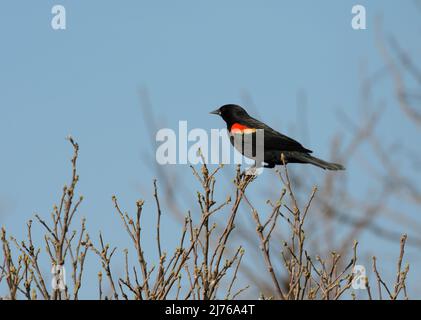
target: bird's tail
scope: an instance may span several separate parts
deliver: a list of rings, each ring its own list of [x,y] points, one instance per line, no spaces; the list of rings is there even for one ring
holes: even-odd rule
[[[319,167],[326,170],[336,170],[334,171],[341,170],[345,170],[345,167],[340,164],[335,163],[331,163],[312,156],[308,154],[305,154],[305,158],[307,161],[307,163],[309,163]]]
[[[325,170],[335,170],[333,171],[341,170],[345,170],[345,168],[343,165],[335,163],[331,163],[312,156],[309,154],[304,153],[300,153],[298,160],[299,160],[305,163],[309,163],[319,167]],[[295,157],[297,157],[296,154]]]

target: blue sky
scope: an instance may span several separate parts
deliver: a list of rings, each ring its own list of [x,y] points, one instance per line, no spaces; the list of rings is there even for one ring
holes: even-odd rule
[[[23,223],[37,213],[47,217],[70,173],[68,160],[72,152],[65,138],[70,133],[80,144],[80,179],[79,191],[86,199],[80,214],[87,217],[92,237],[97,230],[103,230],[110,242],[124,248],[127,237],[114,232],[117,221],[110,198],[115,193],[126,209],[133,209],[137,198],[151,199],[154,174],[144,162],[145,151],[153,154],[156,147],[149,139],[140,105],[139,88],[147,88],[153,108],[161,125],[176,129],[180,120],[187,120],[190,128],[223,128],[223,122],[207,113],[224,103],[242,103],[245,91],[251,96],[261,119],[302,141],[319,156],[327,158],[332,136],[342,127],[336,116],[339,108],[355,119],[360,119],[359,98],[361,66],[365,64],[369,73],[378,71],[384,65],[374,44],[374,18],[382,14],[385,32],[394,34],[410,52],[421,53],[415,40],[420,35],[419,15],[412,1],[357,1],[367,7],[368,30],[356,31],[350,27],[351,9],[358,2],[329,0],[311,1],[247,1],[195,0],[163,1],[59,1],[67,10],[67,30],[55,32],[50,25],[52,7],[57,1],[8,1],[0,3],[0,144],[2,148],[0,162],[0,223],[20,239],[24,234]],[[417,145],[417,128],[403,125],[402,115],[391,101],[378,133],[392,143],[397,137],[391,134],[391,128],[410,144]],[[308,132],[311,138],[300,136],[296,106],[297,93],[305,91],[308,98]],[[351,185],[357,188],[366,180],[356,164],[350,164],[348,172]],[[391,98],[391,83],[380,83],[378,94],[386,100]],[[87,289],[85,298],[95,294],[97,290]],[[186,179],[186,184],[197,187],[193,178]],[[180,173],[189,172],[188,166],[179,166]],[[385,243],[380,242],[377,249],[382,250]]]

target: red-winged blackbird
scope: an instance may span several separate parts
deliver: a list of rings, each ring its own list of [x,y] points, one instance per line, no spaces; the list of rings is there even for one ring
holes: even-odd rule
[[[227,128],[230,133],[230,139],[235,148],[248,158],[257,159],[262,159],[255,156],[255,151],[259,147],[253,147],[253,157],[244,146],[244,141],[240,146],[234,142],[237,138],[244,139],[248,135],[254,136],[254,140],[256,143],[256,130],[261,129],[264,135],[264,163],[256,163],[256,167],[263,165],[267,168],[273,168],[277,165],[283,165],[283,160],[287,163],[309,163],[324,169],[333,170],[346,170],[343,166],[339,164],[326,162],[311,155],[312,151],[304,147],[298,142],[280,133],[261,122],[253,118],[240,106],[232,104],[228,104],[223,106],[216,110],[210,113],[220,115],[227,124]],[[282,161],[281,157],[283,153],[284,157]]]

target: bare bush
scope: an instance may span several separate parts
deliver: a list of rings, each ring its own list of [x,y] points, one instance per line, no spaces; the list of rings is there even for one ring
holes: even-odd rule
[[[240,203],[244,202],[249,208],[256,227],[256,238],[260,244],[261,255],[272,282],[272,295],[261,294],[260,299],[340,299],[347,293],[354,297],[352,286],[356,276],[353,269],[357,262],[357,242],[347,244],[353,258],[343,263],[341,254],[332,251],[329,257],[321,257],[309,250],[306,241],[306,219],[311,213],[311,206],[317,195],[317,188],[313,188],[306,203],[302,207],[295,195],[286,165],[278,173],[283,187],[276,202],[268,201],[270,213],[264,221],[260,210],[256,209],[246,195],[246,190],[256,177],[247,175],[238,166],[233,182],[233,198],[227,196],[226,200],[218,203],[214,198],[217,177],[223,166],[210,171],[207,165],[202,165],[200,172],[192,167],[193,176],[199,181],[202,190],[197,192],[197,200],[200,219],[195,222],[190,211],[185,217],[180,232],[179,243],[174,252],[168,254],[161,249],[161,222],[162,210],[156,181],[154,181],[154,201],[156,205],[156,241],[157,261],[148,261],[143,251],[142,216],[144,201],[140,200],[136,202],[137,211],[132,217],[121,208],[116,197],[112,199],[117,214],[132,243],[137,262],[134,266],[129,263],[129,250],[124,250],[125,275],[117,278],[112,270],[112,261],[117,249],[105,243],[101,232],[98,245],[89,235],[83,219],[78,231],[73,229],[73,221],[83,197],[75,200],[75,190],[78,182],[77,163],[79,146],[73,139],[69,138],[74,150],[71,183],[63,189],[59,205],[54,207],[49,222],[36,214],[35,219],[44,229],[44,256],[38,244],[34,243],[32,232],[32,221],[27,222],[27,239],[20,241],[7,235],[4,227],[1,233],[3,263],[0,274],[0,285],[5,284],[8,293],[2,299],[78,299],[80,290],[83,286],[85,260],[89,252],[93,252],[102,270],[98,274],[99,299],[222,299],[234,299],[240,296],[250,285],[234,290],[245,251],[243,246],[234,246],[231,240]],[[376,258],[372,260],[378,288],[378,298],[382,298],[385,290],[389,299],[398,299],[401,293],[407,298],[405,281],[409,270],[408,264],[402,267],[406,240],[406,234],[401,238],[401,244],[396,281],[388,287],[377,269]],[[51,287],[51,275],[42,274],[40,267],[42,257],[47,257],[56,273],[53,278],[58,282]],[[63,283],[60,273],[66,261],[70,261],[72,267],[71,286]],[[286,228],[284,243],[272,244],[274,231],[280,232]],[[224,225],[217,227],[215,217],[222,212],[230,212]],[[367,288],[367,298],[373,299],[369,278],[362,278]],[[111,294],[104,294],[104,274]],[[273,264],[279,256],[283,262],[282,266]]]

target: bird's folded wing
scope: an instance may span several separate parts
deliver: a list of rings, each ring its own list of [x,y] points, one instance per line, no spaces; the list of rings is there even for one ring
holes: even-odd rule
[[[299,142],[280,133],[263,123],[255,119],[249,119],[250,123],[246,123],[251,127],[257,129],[264,129],[264,143],[265,149],[269,149],[291,151],[299,151],[307,153],[312,153],[312,151],[302,146]]]

